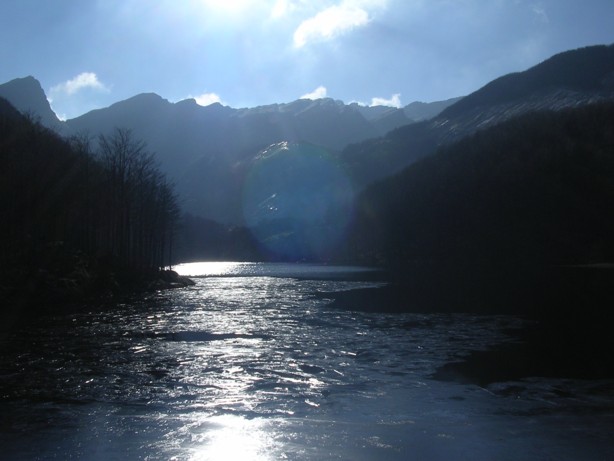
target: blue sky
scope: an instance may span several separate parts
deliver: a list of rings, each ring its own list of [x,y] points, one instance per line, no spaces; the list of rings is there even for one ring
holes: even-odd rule
[[[614,0],[183,0],[0,0],[0,83],[31,74],[40,81],[58,115],[67,119],[143,92],[154,92],[173,102],[193,96],[203,105],[216,101],[238,108],[326,96],[349,103],[404,105],[416,100],[430,102],[470,93],[498,76],[530,67],[559,52],[583,46],[614,43]]]

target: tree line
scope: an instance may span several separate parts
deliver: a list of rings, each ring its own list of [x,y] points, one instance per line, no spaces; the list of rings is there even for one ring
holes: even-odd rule
[[[110,134],[93,139],[85,135],[64,139],[32,118],[18,114],[6,100],[0,100],[0,161],[4,167],[0,170],[0,212],[3,222],[0,228],[0,256],[2,279],[0,287],[15,286],[45,270],[66,275],[80,267],[101,273],[103,267],[136,271],[155,270],[170,265],[178,219],[180,214],[178,202],[172,186],[158,168],[153,154],[128,129],[118,128]]]

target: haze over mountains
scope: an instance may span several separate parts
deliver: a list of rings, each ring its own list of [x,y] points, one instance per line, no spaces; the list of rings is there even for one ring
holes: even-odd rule
[[[278,156],[287,151],[269,147],[285,141],[291,152],[314,152],[309,146],[319,146],[318,153],[346,175],[355,193],[375,181],[394,174],[444,145],[519,115],[536,110],[558,110],[614,98],[614,46],[594,46],[559,54],[528,70],[504,76],[463,98],[429,104],[413,103],[402,109],[345,104],[331,99],[303,100],[248,109],[235,109],[217,104],[203,107],[190,100],[172,103],[155,94],[142,94],[64,122],[55,117],[38,82],[32,77],[14,80],[0,86],[0,94],[21,110],[39,115],[42,123],[67,135],[88,133],[92,137],[109,133],[116,127],[128,128],[156,154],[162,168],[176,184],[184,210],[226,224],[246,225],[244,187],[248,178],[262,160],[261,152],[268,148]],[[281,212],[282,206],[259,207],[261,214],[256,221],[260,224],[289,218]],[[303,156],[295,154],[296,164],[286,164],[287,171],[297,171]],[[262,200],[280,199],[285,191],[281,190]],[[316,181],[312,187],[329,187]]]
[[[172,103],[153,93],[140,94],[103,109],[95,110],[76,118],[62,122],[55,116],[38,81],[32,77],[25,77],[0,85],[0,96],[4,97],[22,112],[39,116],[43,124],[67,136],[86,134],[95,138],[98,134],[108,134],[118,127],[129,128],[137,138],[143,139],[151,151],[155,152],[162,168],[176,184],[186,209],[192,212],[221,222],[237,224],[244,222],[235,204],[240,190],[231,186],[243,183],[249,163],[263,148],[278,142],[305,142],[323,147],[333,152],[339,151],[348,144],[383,135],[394,128],[431,117],[460,98],[432,103],[413,103],[402,109],[384,106],[367,107],[354,103],[348,105],[328,98],[315,100],[303,99],[284,104],[276,104],[246,109],[235,109],[215,103],[205,107],[199,105],[192,99]]]

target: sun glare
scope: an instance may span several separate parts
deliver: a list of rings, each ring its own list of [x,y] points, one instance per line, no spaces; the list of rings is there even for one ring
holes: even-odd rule
[[[192,263],[185,263],[175,266],[174,269],[179,275],[186,276],[200,277],[217,276],[227,276],[241,272],[241,268],[249,264],[250,263],[230,262],[196,262]]]
[[[203,3],[209,8],[215,11],[225,12],[235,14],[242,12],[255,3],[257,3],[252,0],[203,0]]]

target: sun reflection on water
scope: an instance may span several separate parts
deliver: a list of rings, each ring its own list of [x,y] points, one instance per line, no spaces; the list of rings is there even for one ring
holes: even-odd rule
[[[246,266],[250,265],[250,263],[234,262],[217,262],[197,262],[180,264],[174,267],[174,269],[179,275],[186,276],[223,276],[237,274],[243,272]]]
[[[190,459],[194,461],[232,461],[236,460],[265,461],[272,459],[271,454],[275,445],[272,435],[265,430],[265,422],[261,419],[249,419],[232,415],[223,415],[208,418],[202,423],[206,428],[202,441],[202,446],[195,449],[193,455]]]
[[[379,273],[379,269],[371,267],[332,265],[317,263],[265,263],[257,262],[205,261],[178,264],[172,268],[181,276],[196,277],[233,277],[237,276],[260,277],[309,278],[325,280],[338,279],[354,279]]]

